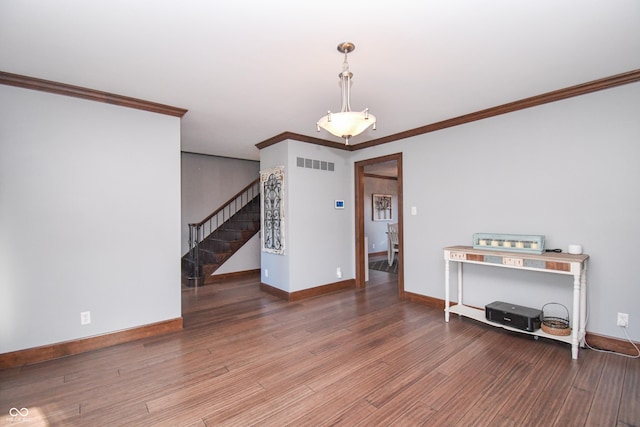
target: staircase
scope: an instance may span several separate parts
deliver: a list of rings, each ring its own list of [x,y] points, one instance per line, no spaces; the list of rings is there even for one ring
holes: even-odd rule
[[[260,192],[259,177],[206,218],[199,223],[189,224],[189,252],[183,256],[182,261],[183,283],[189,286],[196,286],[210,283],[211,274],[215,271],[260,230]]]

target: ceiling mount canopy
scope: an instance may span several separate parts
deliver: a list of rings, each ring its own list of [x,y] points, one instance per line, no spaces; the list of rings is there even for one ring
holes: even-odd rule
[[[350,105],[350,93],[351,79],[353,75],[349,70],[349,65],[347,59],[347,55],[355,49],[355,45],[350,42],[344,42],[338,45],[337,50],[344,54],[344,59],[342,71],[339,75],[341,88],[341,110],[338,114],[330,111],[317,122],[317,130],[324,129],[334,135],[345,139],[346,145],[349,145],[350,138],[360,134],[373,124],[374,131],[376,128],[376,120],[375,116],[369,113],[368,108],[360,112],[352,112]]]

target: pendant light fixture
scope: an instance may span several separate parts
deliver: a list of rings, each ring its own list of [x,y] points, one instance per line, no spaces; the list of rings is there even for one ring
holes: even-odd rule
[[[350,138],[359,134],[366,130],[369,126],[373,125],[373,130],[376,130],[376,120],[375,116],[369,113],[368,108],[360,112],[352,112],[350,105],[350,88],[353,75],[349,70],[349,65],[347,61],[347,55],[355,49],[355,45],[350,42],[345,42],[338,45],[337,50],[344,54],[344,59],[342,71],[339,75],[341,88],[341,110],[338,114],[330,111],[317,122],[317,131],[319,132],[320,128],[324,129],[334,135],[345,139],[346,145],[349,145]]]

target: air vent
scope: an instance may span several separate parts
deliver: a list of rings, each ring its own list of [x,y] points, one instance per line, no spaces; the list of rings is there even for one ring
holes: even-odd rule
[[[330,162],[312,159],[297,157],[296,162],[297,166],[305,168],[321,170],[333,172],[335,170],[335,166],[333,162]]]

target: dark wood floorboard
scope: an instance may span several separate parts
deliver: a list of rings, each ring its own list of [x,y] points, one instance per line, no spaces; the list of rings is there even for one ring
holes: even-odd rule
[[[197,288],[182,289],[184,330],[169,334],[24,367],[0,371],[0,425],[85,426],[522,426],[640,426],[640,361],[581,349],[579,360],[571,360],[570,345],[509,332],[455,316],[446,324],[442,310],[398,299],[396,275],[372,270],[366,290],[349,290],[289,303],[259,290],[259,277],[240,278]],[[9,415],[10,408],[29,408],[29,415],[23,419]]]

